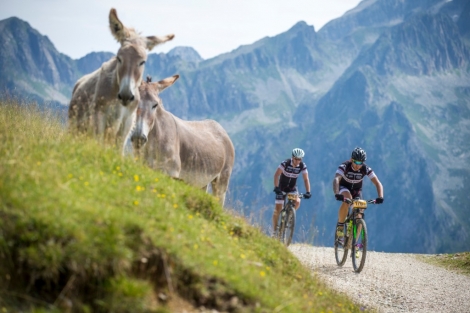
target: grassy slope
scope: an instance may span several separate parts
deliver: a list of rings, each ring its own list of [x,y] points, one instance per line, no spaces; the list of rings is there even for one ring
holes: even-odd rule
[[[343,296],[337,294],[315,279],[284,247],[238,217],[234,216],[219,206],[214,198],[179,181],[171,179],[132,160],[122,158],[112,149],[101,148],[93,139],[70,137],[53,116],[41,117],[31,104],[19,106],[13,101],[0,103],[0,307],[5,311],[57,312],[71,310],[77,312],[170,312],[172,298],[184,299],[194,307],[203,306],[229,312],[356,312],[360,309]]]
[[[446,268],[448,270],[454,271],[466,275],[470,275],[470,252],[460,252],[462,253],[448,254],[426,255],[418,255],[418,258],[423,261],[432,264]]]

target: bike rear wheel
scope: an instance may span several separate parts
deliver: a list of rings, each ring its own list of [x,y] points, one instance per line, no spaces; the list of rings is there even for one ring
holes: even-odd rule
[[[367,244],[368,242],[366,222],[362,219],[357,219],[353,231],[352,257],[352,260],[354,271],[358,273],[361,272],[365,264],[367,252]],[[357,229],[360,229],[360,233],[358,233]]]
[[[281,242],[288,246],[292,241],[293,236],[295,227],[295,210],[292,206],[288,206],[286,209],[286,213],[284,217],[281,216],[281,223],[279,231],[280,239]]]
[[[345,236],[341,239],[344,239],[341,241],[337,234],[336,227],[335,228],[335,237],[334,246],[335,256],[336,262],[338,266],[343,266],[345,263],[347,259],[348,251],[349,250],[347,245],[349,238]],[[344,229],[343,232],[345,235],[347,234],[346,229]]]

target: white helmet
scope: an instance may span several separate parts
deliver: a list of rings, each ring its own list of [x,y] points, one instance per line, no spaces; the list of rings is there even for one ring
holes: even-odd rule
[[[292,156],[298,158],[303,158],[305,154],[303,150],[299,148],[294,148],[292,152]]]

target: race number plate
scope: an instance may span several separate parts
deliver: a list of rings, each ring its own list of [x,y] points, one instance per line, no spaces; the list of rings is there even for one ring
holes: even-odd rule
[[[298,196],[297,194],[291,193],[292,194],[288,194],[288,199],[291,200],[296,200]]]
[[[356,208],[367,208],[367,202],[364,200],[354,200],[353,202],[353,206]]]

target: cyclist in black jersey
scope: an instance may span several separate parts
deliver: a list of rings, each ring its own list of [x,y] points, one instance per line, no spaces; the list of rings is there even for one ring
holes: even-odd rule
[[[306,164],[302,160],[305,154],[303,150],[299,148],[295,148],[292,152],[292,157],[283,161],[278,167],[274,175],[274,185],[275,187],[273,191],[276,193],[275,208],[272,219],[273,219],[273,225],[274,235],[276,232],[276,228],[280,212],[283,206],[285,197],[282,192],[293,192],[297,191],[297,179],[300,174],[302,174],[306,191],[304,198],[308,199],[311,197],[308,173]],[[300,199],[297,199],[295,207],[296,211],[300,205]]]
[[[380,204],[384,202],[383,193],[383,186],[372,169],[364,163],[367,157],[365,152],[361,147],[356,147],[352,152],[351,159],[341,163],[336,171],[333,183],[333,190],[336,200],[342,201],[346,198],[352,199],[362,196],[362,182],[365,176],[369,177],[376,188],[378,196],[375,203]],[[338,237],[343,237],[344,222],[347,216],[349,204],[343,201],[338,211],[337,233]]]

